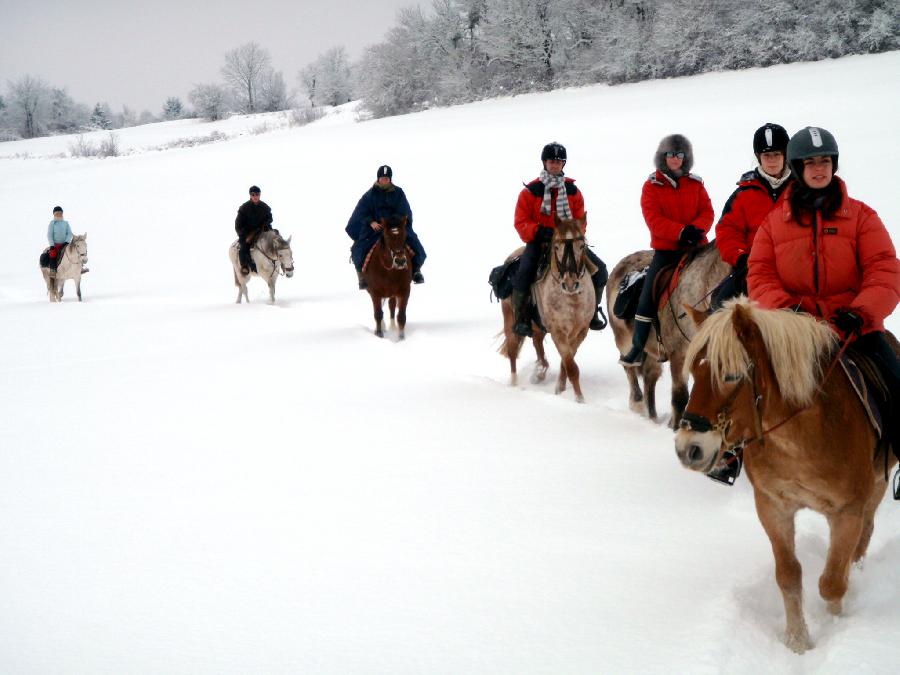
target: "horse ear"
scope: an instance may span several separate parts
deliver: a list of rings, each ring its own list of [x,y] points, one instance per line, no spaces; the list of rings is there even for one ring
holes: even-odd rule
[[[286,242],[289,246],[292,238],[292,235],[291,235],[287,238]]]
[[[83,237],[86,241],[87,236],[87,232],[85,232],[83,236]]]
[[[760,330],[753,319],[752,314],[752,309],[747,305],[743,303],[737,303],[733,304],[732,323],[738,338],[752,358],[756,350],[754,346],[757,342],[762,340]]]
[[[683,306],[689,315],[695,325],[695,326],[699,327],[708,317],[707,313],[696,309],[693,306],[683,302]]]

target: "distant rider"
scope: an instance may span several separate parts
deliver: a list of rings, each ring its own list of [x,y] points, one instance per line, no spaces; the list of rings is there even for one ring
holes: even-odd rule
[[[260,199],[261,190],[258,186],[254,185],[249,188],[250,199],[239,207],[235,223],[235,229],[238,236],[239,250],[239,259],[241,267],[241,273],[245,275],[249,274],[251,270],[256,271],[251,256],[251,250],[259,235],[263,232],[272,230],[273,217],[270,207]]]
[[[42,266],[46,261],[46,266],[53,270],[57,269],[63,247],[71,242],[73,238],[73,234],[69,224],[63,217],[63,210],[61,206],[55,206],[53,210],[53,217],[48,226],[47,237],[50,248],[45,251],[46,258],[42,256]],[[84,274],[90,271],[87,267],[82,267],[81,273]]]

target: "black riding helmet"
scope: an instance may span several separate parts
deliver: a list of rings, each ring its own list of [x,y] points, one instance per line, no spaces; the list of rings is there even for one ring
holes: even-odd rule
[[[827,130],[817,127],[806,127],[796,133],[790,140],[787,147],[787,160],[793,174],[799,178],[803,176],[803,160],[819,156],[828,156],[832,158],[833,172],[837,171],[839,154],[837,142],[832,134]]]
[[[767,123],[757,129],[753,137],[753,150],[758,159],[760,153],[777,151],[784,153],[789,143],[789,135],[785,128],[777,124],[771,123]]]
[[[542,148],[541,159],[542,163],[550,159],[567,161],[567,152],[565,147],[561,144],[557,142],[550,142]]]

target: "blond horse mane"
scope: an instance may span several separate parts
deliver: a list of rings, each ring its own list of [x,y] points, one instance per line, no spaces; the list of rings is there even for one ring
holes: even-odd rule
[[[721,390],[727,376],[746,376],[749,372],[749,356],[736,334],[732,320],[734,308],[739,305],[748,311],[751,319],[759,329],[782,396],[789,404],[804,407],[810,404],[822,377],[821,355],[832,352],[837,340],[836,335],[826,323],[806,314],[797,313],[787,309],[765,310],[743,297],[725,303],[724,307],[707,318],[699,328],[688,347],[685,363],[685,379],[699,353],[706,347],[706,358],[710,367],[714,387]]]

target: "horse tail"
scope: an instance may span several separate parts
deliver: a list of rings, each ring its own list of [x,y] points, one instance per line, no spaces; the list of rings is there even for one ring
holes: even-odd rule
[[[495,337],[505,336],[504,337],[503,341],[498,349],[498,353],[505,358],[518,358],[520,352],[524,341],[522,337],[516,334],[506,335],[503,331]]]

